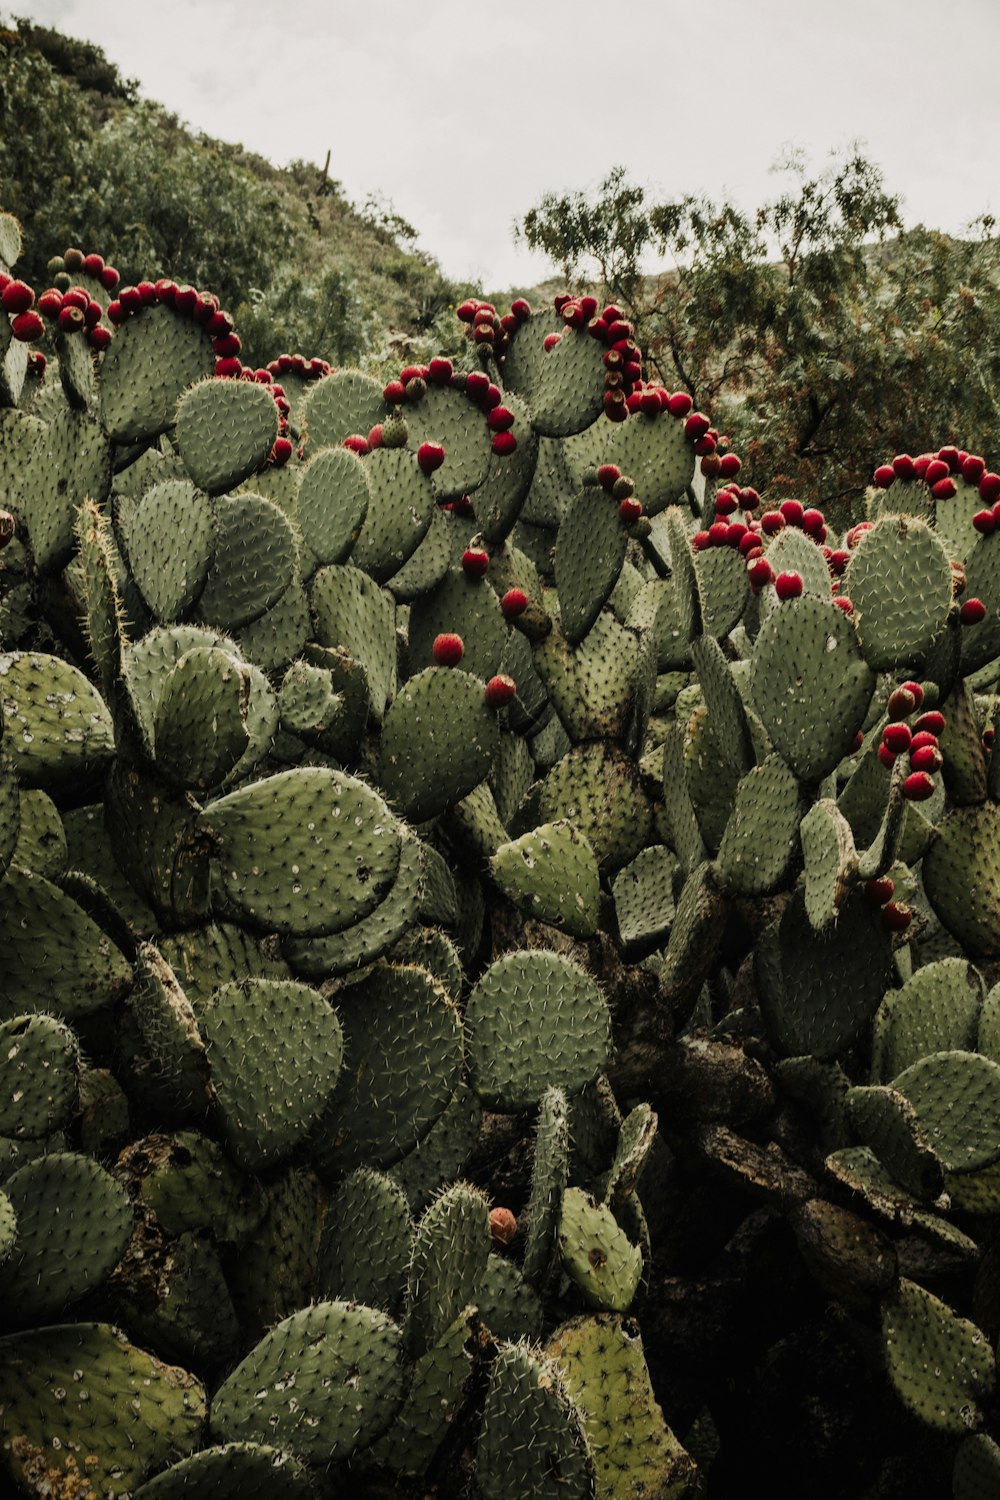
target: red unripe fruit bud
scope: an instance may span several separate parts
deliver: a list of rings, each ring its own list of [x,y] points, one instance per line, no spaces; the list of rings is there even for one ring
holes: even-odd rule
[[[0,297],[4,310],[9,314],[15,316],[28,311],[34,305],[35,297],[34,291],[28,284],[19,280],[12,280],[7,283]]]
[[[516,695],[516,683],[511,677],[505,674],[498,674],[490,679],[485,686],[484,697],[487,707],[494,710],[498,710],[508,705]]]
[[[532,312],[531,306],[526,299],[520,298],[511,303],[511,311],[519,320],[523,320],[531,316]]]
[[[733,478],[740,470],[742,466],[741,461],[737,455],[733,453],[727,453],[721,456],[719,472],[723,478]]]
[[[898,755],[909,749],[911,742],[911,731],[905,723],[896,721],[888,723],[884,728],[882,734],[882,743],[888,747],[894,755]]]
[[[921,715],[916,721],[913,727],[915,736],[924,733],[934,736],[936,741],[936,737],[942,733],[946,724],[945,716],[937,710],[931,710]]]
[[[28,363],[27,368],[29,373],[37,377],[41,377],[44,373],[47,366],[47,361],[45,355],[39,351],[31,351],[28,356]],[[5,544],[1,531],[0,533],[0,548]]]
[[[82,330],[85,326],[85,314],[78,306],[64,306],[59,313],[57,320],[58,328],[63,332],[70,334]]]
[[[547,353],[556,347],[560,340],[560,334],[553,332],[546,336],[543,342],[543,348]]]
[[[469,299],[458,306],[456,310],[456,316],[462,321],[468,323],[472,322],[480,305],[475,299]]]
[[[884,926],[891,932],[902,932],[907,929],[912,921],[913,913],[910,907],[902,903],[890,902],[882,908],[881,916]]]
[[[631,498],[635,491],[635,485],[633,480],[629,476],[621,475],[614,483],[611,489],[611,493],[616,500]]]
[[[779,511],[772,510],[762,513],[760,520],[761,529],[766,536],[774,536],[784,528],[786,524],[785,516]]]
[[[445,449],[439,444],[425,442],[419,445],[417,452],[417,458],[418,466],[425,475],[429,475],[436,471],[445,462]]]
[[[764,555],[762,548],[758,542],[755,546],[751,547],[744,555],[747,566],[756,558]]]
[[[763,556],[758,556],[749,562],[747,570],[750,583],[755,590],[759,590],[773,581],[774,577],[773,569],[769,561]]]
[[[922,745],[910,753],[910,766],[912,771],[923,771],[929,773],[934,773],[940,770],[944,762],[944,758],[940,750],[930,745]]]
[[[691,545],[695,551],[701,551],[707,549],[711,544],[711,539],[707,530],[700,530],[693,534],[691,541]]]
[[[502,457],[508,456],[517,449],[517,440],[512,431],[502,431],[494,434],[491,443],[492,453]]]
[[[110,291],[114,291],[118,286],[120,279],[120,275],[116,268],[109,265],[105,265],[101,273],[99,278],[104,289]]]
[[[841,608],[844,613],[848,615],[852,615],[854,611],[853,603],[846,595],[837,595],[833,601],[837,607]]]
[[[460,636],[454,633],[443,633],[436,636],[433,642],[432,649],[434,660],[438,665],[450,667],[457,665],[464,655],[464,644]]]
[[[633,524],[642,514],[642,503],[635,497],[629,497],[621,500],[618,509],[619,519],[625,524]]]
[[[882,488],[890,488],[896,477],[896,473],[891,465],[882,465],[876,469],[873,477],[875,486]]]
[[[515,418],[513,413],[507,408],[502,405],[497,405],[489,411],[487,417],[487,424],[492,432],[505,432],[514,425]]]
[[[242,364],[237,356],[216,359],[214,372],[217,377],[224,378],[238,378],[242,370]]]
[[[953,479],[949,476],[938,480],[932,484],[930,490],[932,497],[938,500],[944,500],[953,497],[957,492],[957,488]]]
[[[508,1245],[516,1235],[517,1229],[517,1221],[514,1215],[508,1208],[496,1208],[490,1211],[489,1220],[490,1230],[493,1241],[499,1245]]]
[[[905,778],[902,786],[903,794],[908,800],[921,801],[926,800],[934,794],[935,784],[932,777],[925,771],[915,771]]]
[[[213,340],[212,347],[218,357],[231,357],[240,353],[242,348],[242,343],[237,333],[230,333],[218,337]]]
[[[980,495],[984,502],[991,504],[1000,497],[1000,475],[991,472],[987,472],[982,475],[978,486]]]
[[[972,527],[983,536],[990,536],[997,527],[997,518],[992,509],[984,509],[972,515]]]
[[[37,304],[37,310],[47,317],[57,317],[62,305],[62,293],[55,289],[47,289],[39,298]],[[116,304],[109,304],[108,312],[110,317],[110,306]]]
[[[271,450],[270,459],[274,465],[280,466],[288,462],[292,455],[293,449],[291,441],[285,437],[278,437],[275,441]]]
[[[881,907],[891,900],[895,889],[893,880],[887,876],[874,878],[868,881],[865,886],[865,896],[870,903],[877,907]]]
[[[405,399],[405,387],[402,381],[398,380],[392,380],[384,387],[383,396],[386,402],[391,405],[397,405],[402,403]]]
[[[87,332],[87,340],[91,348],[98,352],[103,351],[110,343],[112,339],[112,331],[106,327],[102,325],[90,328]]]
[[[598,483],[605,491],[610,492],[614,484],[622,476],[619,468],[612,464],[601,464],[596,471]]]
[[[353,434],[346,437],[342,443],[343,447],[361,456],[367,455],[371,451],[369,442],[363,435],[357,434]]]
[[[529,602],[527,594],[519,588],[511,588],[503,596],[501,600],[501,608],[505,618],[510,619],[516,618],[527,609]]]
[[[470,547],[464,551],[461,562],[463,571],[467,577],[474,579],[482,578],[489,569],[490,559],[488,552],[482,547]]]
[[[779,509],[787,524],[802,528],[805,509],[799,500],[789,499],[780,503]]]
[[[398,377],[405,387],[412,381],[416,379],[422,379],[424,374],[423,368],[418,366],[409,366],[402,369]]]
[[[971,598],[964,601],[959,610],[959,618],[962,625],[974,625],[979,623],[986,617],[987,611],[986,607],[979,598]]]
[[[692,412],[685,422],[684,427],[685,436],[693,442],[700,440],[710,429],[710,419],[702,412]]]
[[[909,454],[902,454],[896,456],[892,461],[892,468],[897,477],[904,481],[908,481],[916,478],[917,468],[914,460]]]
[[[877,750],[878,758],[883,766],[891,770],[895,763],[896,757],[886,744],[880,743]]]
[[[85,311],[91,300],[89,294],[83,288],[72,287],[63,293],[63,307],[73,306]]]
[[[775,578],[775,589],[779,600],[784,601],[800,597],[803,590],[803,584],[801,576],[796,572],[782,572]]]
[[[693,409],[693,400],[687,392],[680,391],[669,396],[667,406],[670,415],[676,418],[686,418]]]
[[[864,734],[862,730],[857,730],[854,741],[854,749],[859,750],[863,746],[864,740]]]
[[[29,310],[14,317],[11,323],[11,330],[14,338],[22,342],[31,342],[41,337],[44,332],[44,323],[36,311]],[[79,315],[82,323],[82,314]]]

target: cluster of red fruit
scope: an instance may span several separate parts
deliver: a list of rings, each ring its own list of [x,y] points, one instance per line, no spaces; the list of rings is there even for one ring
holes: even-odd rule
[[[16,280],[5,273],[0,273],[0,302],[11,320],[11,330],[14,338],[22,342],[30,342],[40,337],[44,330],[44,325],[37,312],[33,311],[35,295],[31,287],[23,281]]]
[[[612,464],[603,464],[597,468],[596,475],[599,486],[614,499],[618,501],[618,517],[624,525],[631,525],[641,517],[643,510],[641,501],[635,497],[635,484],[631,478],[622,474],[619,468]]]
[[[59,331],[66,334],[83,332],[90,346],[99,353],[111,342],[112,332],[102,322],[103,306],[82,286],[71,286],[65,291],[54,288],[47,289],[37,300],[31,286],[0,272],[0,297],[4,310],[11,316],[11,329],[14,337],[23,342],[33,342],[45,332],[43,317],[54,319]],[[82,269],[99,277],[109,290],[118,284],[118,272],[112,267],[108,267],[99,255],[83,256],[81,252],[67,251],[67,257],[80,257],[72,262],[72,269]]]
[[[511,455],[517,449],[517,440],[512,430],[516,419],[514,415],[503,403],[502,393],[483,371],[472,371],[467,374],[455,371],[450,360],[443,356],[436,356],[425,366],[408,366],[401,371],[399,377],[386,385],[382,393],[388,405],[398,408],[405,403],[417,403],[426,395],[429,385],[446,386],[461,392],[485,414],[488,427],[492,435],[491,445],[494,453],[502,457]]]
[[[891,462],[877,468],[873,476],[876,487],[887,489],[898,479],[903,482],[921,481],[929,487],[931,495],[938,500],[952,498],[957,492],[955,475],[971,486],[977,486],[985,503],[990,504],[1000,497],[1000,475],[986,472],[985,460],[981,457],[947,444],[935,453],[926,453],[914,458],[907,454],[897,455]]]
[[[110,321],[118,327],[150,306],[161,305],[202,325],[211,337],[213,350],[217,357],[215,373],[221,376],[235,377],[240,375],[243,367],[237,357],[242,347],[231,315],[221,308],[217,295],[184,284],[180,285],[170,278],[161,278],[154,283],[147,281],[120,288],[116,298],[108,305],[107,314]]]
[[[935,788],[933,775],[941,770],[943,759],[938,740],[945,727],[945,718],[938,710],[922,712],[912,725],[905,722],[922,708],[924,695],[921,685],[914,681],[907,681],[892,691],[887,702],[888,722],[883,729],[877,755],[885,767],[891,771],[899,755],[908,755],[909,773],[903,783],[903,793],[909,800],[922,801],[933,795]]]
[[[913,918],[913,911],[909,905],[892,900],[896,886],[890,876],[872,878],[865,884],[865,894],[871,904],[881,909],[882,923],[891,932],[902,932],[908,928]]]
[[[285,374],[292,373],[306,380],[318,379],[333,373],[333,367],[326,361],[320,358],[309,359],[297,353],[292,355],[286,353],[280,355],[269,363],[266,368],[272,377],[276,379]]]
[[[511,335],[521,323],[531,316],[532,309],[525,299],[515,301],[509,313],[499,316],[493,304],[469,298],[456,309],[456,316],[467,325],[467,335],[476,346],[488,348],[499,360],[504,356]]]
[[[544,350],[550,351],[565,337],[574,332],[588,334],[604,344],[605,391],[603,403],[605,413],[610,420],[623,421],[633,411],[644,409],[648,415],[655,415],[661,408],[658,396],[652,397],[643,409],[638,400],[642,393],[642,352],[634,337],[634,327],[617,305],[608,303],[599,313],[597,299],[590,295],[578,297],[563,292],[554,299],[554,305],[565,326],[561,333],[550,333],[543,341]],[[517,307],[528,304],[514,303],[512,315]]]

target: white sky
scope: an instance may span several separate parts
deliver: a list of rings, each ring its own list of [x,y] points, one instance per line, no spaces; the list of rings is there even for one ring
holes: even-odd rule
[[[902,194],[906,221],[957,233],[980,212],[1000,212],[999,0],[843,0],[831,5],[795,0],[716,0],[710,5],[670,0],[501,0],[493,5],[461,0],[117,0],[13,0],[6,9],[100,45],[125,74],[195,129],[243,145],[281,165],[297,157],[321,163],[331,147],[331,174],[354,202],[379,192],[420,231],[419,243],[454,277],[479,278],[488,289],[533,283],[549,272],[548,262],[514,246],[511,225],[547,192],[592,188],[618,163],[661,200],[697,191],[754,207],[780,186],[767,169],[789,144],[804,148],[814,169],[855,141],[883,169],[888,190]]]

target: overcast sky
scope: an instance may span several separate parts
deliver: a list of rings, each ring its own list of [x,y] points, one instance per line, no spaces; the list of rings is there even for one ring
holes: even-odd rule
[[[419,242],[455,278],[473,277],[492,290],[540,279],[549,263],[514,245],[511,226],[546,192],[593,188],[616,163],[661,199],[692,192],[729,196],[750,209],[778,189],[769,167],[791,144],[805,150],[816,170],[856,140],[884,172],[888,189],[903,195],[905,220],[957,233],[982,211],[1000,212],[999,0],[838,0],[834,6],[791,0],[716,0],[710,5],[667,0],[498,0],[350,0],[17,0],[5,9],[100,45],[125,74],[195,129],[243,145],[281,165],[297,157],[321,163],[331,148],[331,174],[355,203],[380,193],[421,232]]]

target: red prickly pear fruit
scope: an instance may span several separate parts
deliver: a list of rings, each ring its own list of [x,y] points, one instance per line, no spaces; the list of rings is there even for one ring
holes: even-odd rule
[[[751,549],[762,550],[760,544],[760,533],[749,529],[739,542],[739,550],[745,557]]]
[[[217,336],[212,343],[213,350],[218,357],[231,357],[240,353],[242,348],[242,343],[236,332]]]
[[[490,558],[488,553],[483,547],[468,547],[463,554],[461,564],[464,573],[471,579],[480,579],[486,574],[490,565]]]
[[[983,536],[990,536],[997,527],[997,518],[994,513],[993,509],[983,509],[972,516],[972,527]]]
[[[112,331],[105,326],[100,325],[87,329],[87,339],[89,346],[97,352],[101,352],[108,347],[112,339]]]
[[[223,310],[215,310],[206,324],[206,330],[212,337],[223,335],[234,331],[234,323],[230,314]],[[278,373],[285,373],[291,368],[290,364],[281,365],[279,361]]]
[[[623,498],[620,502],[618,509],[619,518],[624,524],[629,525],[637,521],[642,514],[643,507],[641,502],[635,496]]]
[[[86,322],[84,312],[78,307],[64,305],[57,318],[57,326],[63,332],[69,334],[83,330]],[[26,313],[26,317],[35,315]]]
[[[154,285],[157,299],[160,303],[169,307],[174,307],[178,296],[182,289],[172,278],[160,278]],[[209,330],[213,333],[218,332],[231,332],[234,326],[230,320],[229,325],[225,328],[217,330]]]
[[[919,707],[916,697],[908,685],[904,685],[896,688],[890,693],[887,704],[887,712],[891,721],[896,722],[905,719]]]
[[[216,376],[222,378],[238,378],[242,370],[242,364],[238,357],[232,357],[220,358],[216,360],[214,370]]]
[[[501,598],[501,609],[506,619],[514,619],[524,613],[530,603],[527,594],[521,589],[515,587],[508,590]]]
[[[441,633],[435,637],[432,647],[432,652],[435,663],[441,666],[450,667],[457,666],[464,654],[464,644],[460,636],[455,633]]]
[[[702,551],[708,548],[711,544],[711,539],[708,530],[701,530],[694,533],[691,538],[691,544],[694,551]]]
[[[374,449],[382,446],[382,424],[378,423],[373,426],[368,435],[368,442],[370,449]]]
[[[865,885],[865,896],[870,903],[877,907],[883,907],[891,900],[895,889],[893,880],[887,876],[870,879]]]
[[[459,305],[456,309],[456,316],[462,321],[471,324],[480,305],[475,299],[468,299]]]
[[[467,375],[465,385],[465,393],[470,399],[481,403],[490,387],[491,383],[487,375],[481,371],[473,371]]]
[[[130,314],[137,311],[142,305],[142,299],[137,288],[133,286],[126,286],[119,291],[118,301],[125,310]]]
[[[845,595],[837,595],[833,601],[846,615],[853,615],[854,609],[853,602]]]
[[[281,466],[290,460],[293,450],[292,443],[288,438],[279,436],[274,442],[270,456],[270,461],[277,466]]]
[[[803,511],[802,525],[807,534],[818,539],[826,536],[825,518],[822,512],[815,508],[808,508]]]
[[[383,397],[386,402],[391,405],[397,405],[402,403],[405,399],[405,387],[402,381],[398,380],[394,380],[387,383],[383,391]]]
[[[433,357],[428,366],[428,378],[433,384],[445,385],[450,383],[453,375],[453,366],[451,360],[441,356]]]
[[[968,454],[960,463],[959,470],[964,481],[971,485],[978,485],[985,471],[985,462],[983,458],[977,455]]]
[[[158,299],[155,284],[147,281],[141,281],[137,286],[142,305],[153,305]]]
[[[494,407],[487,414],[487,424],[491,431],[499,433],[507,431],[514,425],[515,419],[514,414],[507,408],[501,404]]]
[[[105,265],[100,274],[100,280],[104,289],[108,291],[114,291],[118,286],[120,279],[120,275],[117,269],[109,265]]]
[[[35,301],[35,294],[31,287],[25,282],[18,280],[12,280],[7,283],[0,295],[4,311],[14,316],[27,312],[33,305]]]
[[[519,298],[512,302],[511,307],[511,311],[520,321],[529,318],[532,314],[532,310],[529,302],[523,298]]]
[[[786,601],[800,597],[803,590],[802,576],[796,572],[789,571],[779,573],[775,580],[775,589],[779,600]]]
[[[702,412],[692,412],[685,421],[684,432],[687,438],[696,443],[703,438],[710,428],[710,419]]]
[[[498,674],[491,678],[486,684],[484,691],[484,697],[487,707],[498,710],[508,705],[516,695],[516,683],[511,677],[505,674]]]
[[[762,513],[760,519],[761,529],[766,536],[774,536],[784,528],[786,524],[785,516],[778,510],[771,510]]]
[[[494,434],[491,441],[491,448],[493,453],[502,457],[508,456],[517,450],[517,440],[512,431],[502,431]]]
[[[961,455],[957,447],[953,445],[947,445],[939,449],[937,456],[939,460],[946,463],[952,472],[956,472],[959,468],[961,459],[968,455]]]
[[[621,470],[614,464],[601,464],[596,471],[598,483],[606,492],[610,493],[615,483],[621,476]]]
[[[343,447],[361,456],[367,455],[371,451],[368,439],[362,435],[358,434],[353,434],[346,437],[342,443]]]
[[[693,408],[693,400],[687,392],[680,391],[670,395],[667,402],[667,409],[671,416],[678,418],[686,418],[691,412]]]
[[[869,522],[859,522],[846,533],[845,540],[848,549],[852,550],[857,547],[865,533],[872,528],[873,523]]]
[[[700,468],[701,472],[706,478],[713,479],[719,477],[721,472],[721,457],[712,451],[707,451],[702,458]],[[699,448],[708,439],[703,439],[696,447],[696,453]]]
[[[96,301],[91,301],[84,311],[85,323],[88,329],[93,329],[100,323],[102,316],[102,306]]]
[[[629,414],[627,401],[623,394],[620,390],[607,390],[603,399],[603,407],[605,415],[610,421],[619,422],[626,420]]]
[[[802,528],[805,508],[799,500],[789,499],[780,503],[779,509],[787,524]]]
[[[912,751],[909,758],[910,769],[914,771],[924,771],[932,774],[941,770],[944,762],[944,758],[940,750],[933,746],[925,744]]]
[[[964,601],[959,610],[959,619],[962,625],[975,625],[979,623],[986,617],[987,611],[985,604],[979,599],[974,597]]]
[[[517,1233],[517,1221],[515,1216],[508,1208],[494,1208],[489,1215],[490,1232],[494,1243],[503,1246],[509,1245]]]
[[[923,476],[925,482],[931,487],[940,480],[949,476],[950,470],[948,463],[936,458],[930,461],[926,467]]]
[[[428,442],[423,442],[417,450],[417,461],[422,473],[429,476],[439,468],[445,462],[445,451],[442,445]]]
[[[995,731],[992,727],[988,727],[983,733],[982,738],[983,747],[987,752],[992,751],[995,740]]]
[[[991,504],[1000,498],[1000,475],[992,472],[985,472],[980,479],[978,486],[980,496],[985,503]]]
[[[863,730],[859,729],[856,733],[854,741],[854,750],[856,751],[861,749],[864,743],[865,736]]]
[[[925,801],[934,794],[935,786],[933,779],[926,771],[915,771],[905,778],[902,788],[903,794],[907,799],[915,801]]]
[[[37,311],[47,317],[57,317],[62,305],[63,300],[62,293],[56,289],[51,288],[42,293],[37,302]],[[110,317],[110,307],[117,304],[109,304],[108,312]]]
[[[750,561],[747,568],[748,576],[751,586],[754,590],[758,591],[774,580],[774,573],[771,563],[763,556],[758,556]]]
[[[895,757],[900,755],[910,747],[912,737],[910,729],[904,722],[889,722],[882,731],[882,743],[888,747]]]
[[[92,253],[85,256],[82,262],[80,269],[93,276],[99,278],[104,269],[105,263],[102,256],[96,253]]]
[[[11,322],[11,330],[14,338],[22,342],[31,342],[41,337],[44,331],[44,323],[36,311],[29,310],[15,316]],[[82,314],[80,314],[81,321],[82,325]]]
[[[881,916],[884,926],[891,932],[903,932],[910,926],[913,916],[912,910],[907,904],[890,901],[881,909]]]
[[[741,461],[737,455],[733,453],[726,453],[721,456],[719,471],[721,476],[728,479],[733,477],[740,472],[742,465]]]
[[[913,735],[910,742],[910,748],[912,752],[924,747],[930,747],[937,748],[939,743],[936,734],[930,731],[922,730]]]
[[[945,715],[936,710],[930,710],[919,717],[915,722],[913,728],[915,735],[919,733],[928,733],[936,737],[942,733],[946,725]]]
[[[708,533],[710,541],[710,545],[715,546],[726,545],[728,536],[728,522],[724,521],[718,521],[711,524],[708,529]]]
[[[739,506],[739,499],[732,491],[721,490],[716,494],[715,506],[716,514],[723,517],[731,515]]]
[[[919,710],[922,706],[924,701],[924,690],[920,683],[913,680],[908,680],[900,684],[901,688],[911,693],[915,701],[915,709]]]
[[[936,481],[930,488],[930,493],[935,500],[944,500],[952,497],[958,492],[954,481],[949,475]]]
[[[896,757],[889,747],[885,743],[880,743],[877,750],[878,758],[880,762],[886,769],[891,770],[895,763]]]
[[[559,343],[561,334],[554,332],[546,336],[543,342],[543,348],[546,352],[550,352]]]
[[[875,486],[881,488],[889,488],[896,479],[896,472],[891,465],[882,465],[875,470],[873,478]]]
[[[496,332],[494,328],[491,324],[479,323],[473,328],[473,341],[478,345],[494,344],[496,337]]]
[[[63,307],[73,306],[85,311],[91,300],[89,294],[83,288],[72,287],[63,293]]]
[[[728,523],[726,538],[726,544],[730,547],[738,549],[743,538],[748,535],[753,537],[755,533],[749,532],[745,522],[736,521]]]

